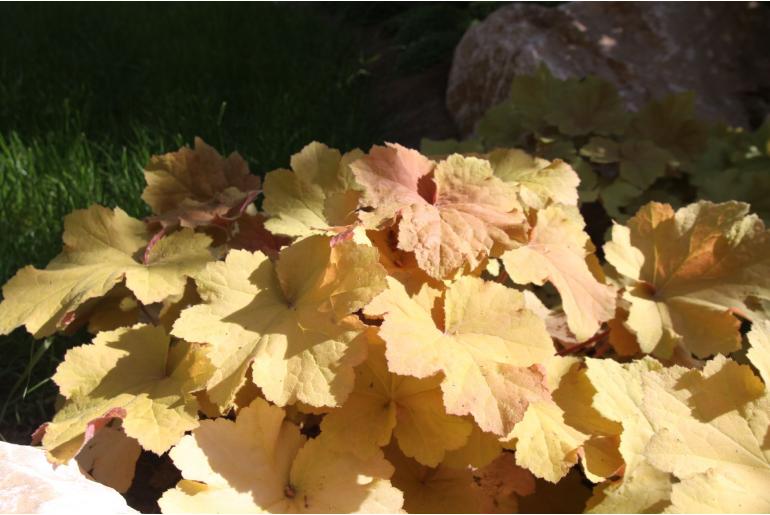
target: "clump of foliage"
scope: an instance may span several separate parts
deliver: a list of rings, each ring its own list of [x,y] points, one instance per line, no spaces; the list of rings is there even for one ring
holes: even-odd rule
[[[600,265],[578,209],[578,175],[566,161],[536,158],[518,149],[500,149],[474,157],[455,153],[437,161],[395,143],[344,153],[314,142],[292,157],[290,169],[274,170],[260,183],[237,153],[225,158],[198,139],[194,147],[152,158],[145,171],[147,184],[142,197],[154,214],[143,221],[100,205],[73,212],[64,220],[64,250],[45,269],[23,268],[4,286],[0,314],[0,334],[22,325],[37,338],[82,327],[95,334],[91,343],[70,349],[53,377],[64,400],[54,418],[35,433],[54,464],[75,459],[99,481],[125,492],[141,453],[169,454],[184,478],[158,500],[163,512],[533,512],[554,510],[608,512],[767,511],[770,501],[765,486],[770,480],[770,392],[770,328],[766,308],[770,299],[770,234],[746,203],[702,201],[677,210],[666,204],[647,203],[624,225],[615,225],[604,252],[609,265]],[[740,322],[752,322],[747,353]]]
[[[649,103],[636,112],[627,111],[614,85],[597,77],[556,79],[543,64],[534,74],[514,77],[508,100],[491,108],[478,123],[476,136],[466,141],[423,141],[422,150],[430,154],[443,154],[456,151],[483,152],[499,147],[519,147],[546,159],[561,159],[571,164],[581,177],[580,198],[585,202],[599,202],[612,219],[624,221],[648,201],[663,201],[679,207],[698,198],[716,201],[735,200],[750,202],[766,220],[770,212],[764,193],[770,183],[770,120],[754,133],[700,120],[694,115],[694,97],[692,93],[678,93]]]
[[[255,171],[266,171],[281,165],[289,155],[313,139],[349,148],[381,139],[382,129],[370,107],[370,79],[362,74],[372,66],[350,50],[370,40],[370,31],[352,19],[343,32],[328,7],[271,2],[238,6],[197,4],[182,9],[169,5],[1,5],[0,10],[0,234],[0,286],[25,264],[46,265],[61,249],[62,220],[67,213],[94,203],[121,208],[136,218],[149,213],[140,196],[144,183],[140,171],[151,155],[176,149],[198,134],[221,150],[238,149]],[[27,426],[39,423],[49,417],[57,392],[50,379],[67,346],[87,335],[82,332],[66,337],[58,335],[35,344],[22,330],[0,338],[0,346],[6,358],[0,364],[0,440],[21,441]],[[322,106],[310,99],[309,90],[325,99]],[[164,44],[157,44],[158,34],[164,34]]]

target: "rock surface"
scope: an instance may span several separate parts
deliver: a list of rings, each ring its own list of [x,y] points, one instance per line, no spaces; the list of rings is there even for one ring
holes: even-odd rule
[[[126,505],[122,496],[115,491],[92,480],[82,473],[74,460],[68,464],[55,468],[48,462],[42,449],[0,442],[0,513],[84,513],[119,514],[138,513]]]
[[[696,92],[698,113],[708,119],[727,121],[734,125],[747,126],[767,114],[770,88],[770,9],[756,3],[574,2],[551,8],[530,4],[513,4],[498,9],[484,21],[470,28],[456,48],[447,90],[447,105],[461,133],[466,136],[472,133],[475,124],[487,109],[505,99],[514,75],[531,73],[542,61],[556,77],[563,78],[595,74],[615,84],[630,109],[637,109],[650,99],[672,92],[691,90]]]

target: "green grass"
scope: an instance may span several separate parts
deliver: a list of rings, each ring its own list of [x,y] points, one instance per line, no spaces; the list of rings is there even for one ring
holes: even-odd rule
[[[140,169],[150,155],[173,149],[199,135],[222,151],[239,150],[249,162],[253,172],[261,174],[288,163],[289,156],[314,139],[342,148],[365,147],[378,140],[377,127],[370,121],[367,75],[361,64],[366,57],[355,52],[361,34],[332,23],[328,12],[320,15],[305,6],[262,3],[258,4],[120,4],[100,5],[16,4],[0,6],[0,264],[0,281],[4,283],[21,265],[43,266],[60,251],[61,220],[68,212],[95,203],[121,207],[136,217],[147,213],[139,197],[144,184]],[[49,378],[67,348],[83,340],[84,334],[35,342],[22,329],[0,339],[0,437],[22,441],[30,428],[49,418],[56,392]]]

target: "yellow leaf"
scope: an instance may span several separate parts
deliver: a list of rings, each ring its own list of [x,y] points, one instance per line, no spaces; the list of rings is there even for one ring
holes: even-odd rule
[[[118,285],[112,289],[100,299],[96,301],[92,309],[81,308],[78,315],[88,317],[88,330],[92,335],[102,331],[109,331],[143,322],[150,322],[150,320],[139,320],[143,315],[138,302],[130,290],[123,285]]]
[[[647,445],[654,434],[654,430],[643,410],[645,403],[643,391],[643,377],[662,369],[662,365],[651,357],[625,364],[606,359],[587,359],[587,376],[597,392],[593,399],[593,406],[605,418],[621,424],[620,452],[625,462],[625,468],[622,480],[600,485],[589,503],[591,512],[641,512],[658,508],[661,502],[666,503],[670,494],[670,482],[669,475],[656,469],[649,464],[644,454]]]
[[[513,188],[494,176],[488,161],[456,154],[437,164],[416,152],[397,145],[373,148],[368,155],[352,164],[352,168],[358,182],[364,186],[363,205],[373,207],[375,212],[361,216],[371,229],[398,215],[398,245],[400,249],[414,253],[420,267],[433,277],[438,279],[450,277],[461,271],[476,269],[489,254],[495,244],[510,247],[512,241],[508,232],[519,230],[524,220]]]
[[[671,483],[670,476],[648,464],[644,463],[629,471],[625,471],[621,480],[601,483],[594,488],[593,494],[586,503],[586,513],[659,513],[668,505],[671,492]]]
[[[618,449],[622,427],[619,423],[603,417],[593,406],[596,390],[588,378],[585,369],[574,363],[571,368],[564,374],[557,386],[553,388],[553,399],[564,412],[564,422],[573,428],[589,436],[579,451],[584,472],[591,482],[599,482],[616,474],[624,463]]]
[[[85,445],[76,457],[80,469],[88,474],[98,482],[125,494],[130,487],[134,478],[136,463],[141,453],[141,447],[136,439],[127,437],[119,427],[106,426],[102,429],[89,441]]]
[[[738,321],[732,314],[735,310],[743,316],[752,317],[750,298],[763,301],[770,297],[770,234],[756,215],[748,215],[749,205],[736,202],[717,204],[703,201],[675,211],[670,206],[656,203],[646,204],[628,223],[628,227],[617,226],[613,227],[613,240],[605,246],[607,259],[627,281],[624,297],[630,304],[627,326],[635,333],[642,351],[666,358],[670,357],[678,346],[700,357],[737,350],[741,344]]]
[[[726,512],[743,511],[758,506],[757,501],[746,503],[727,503],[731,496],[740,492],[735,485],[739,484],[753,492],[763,491],[759,485],[768,481],[768,445],[766,439],[770,411],[763,385],[750,369],[720,356],[708,363],[702,372],[676,367],[666,369],[644,368],[641,361],[629,367],[637,370],[625,377],[633,380],[633,387],[627,388],[634,403],[640,405],[644,418],[644,432],[637,430],[637,441],[620,449],[628,454],[644,447],[644,455],[636,458],[636,464],[626,470],[622,481],[600,485],[590,503],[590,512],[631,512],[639,510],[677,512],[709,511]],[[616,391],[620,391],[618,374],[615,370]],[[632,424],[624,424],[624,439]],[[642,402],[638,404],[640,382],[642,386]],[[606,377],[601,390],[611,386]],[[628,406],[616,412],[632,412]],[[678,477],[679,481],[675,483],[669,472]],[[621,402],[614,403],[616,410]],[[617,365],[606,365],[616,369]]]
[[[550,359],[543,363],[546,371],[547,383],[548,389],[555,394],[564,380],[568,377],[572,370],[578,367],[581,362],[579,358],[572,356],[567,356],[553,355]],[[527,293],[532,292],[525,292],[525,297],[528,297]]]
[[[482,430],[505,436],[521,418],[529,402],[549,398],[543,370],[534,365],[545,361],[554,353],[553,345],[542,320],[526,308],[523,295],[518,291],[473,277],[463,277],[448,287],[444,300],[445,323],[443,328],[437,327],[428,309],[408,296],[402,284],[388,278],[389,288],[364,308],[367,315],[385,316],[379,334],[387,343],[386,356],[392,373],[424,378],[443,371],[444,377],[441,384],[447,414],[472,415]]]
[[[503,447],[498,436],[491,433],[483,431],[473,422],[471,432],[466,442],[462,447],[447,452],[442,464],[450,467],[459,468],[483,468],[491,463],[500,456],[503,451]]]
[[[587,359],[587,377],[596,390],[593,400],[593,406],[604,418],[622,424],[621,449],[628,470],[641,462],[646,444],[654,430],[647,420],[642,410],[643,398],[642,376],[649,371],[657,371],[662,369],[662,365],[654,359],[646,358],[626,364],[622,364],[611,360]]]
[[[537,221],[527,244],[503,254],[502,260],[513,281],[522,284],[532,283],[541,285],[546,281],[552,282],[559,292],[570,329],[580,341],[592,337],[603,322],[613,317],[615,309],[615,292],[612,287],[601,282],[593,275],[586,261],[591,247],[588,235],[583,231],[584,223],[577,209],[560,206],[552,206],[537,212]]]
[[[751,362],[759,372],[766,386],[770,384],[770,321],[766,320],[759,320],[753,323],[752,330],[748,333],[748,337],[751,347],[747,354]]]
[[[389,483],[394,468],[380,454],[364,461],[350,454],[331,449],[321,437],[307,442],[298,427],[286,420],[284,411],[258,398],[249,406],[240,411],[235,421],[225,419],[207,420],[171,450],[170,456],[185,478],[175,488],[164,493],[159,502],[163,513],[207,512],[230,513],[269,512],[276,513],[384,513],[401,511],[403,495]]]
[[[591,435],[589,439],[584,443],[582,448],[578,453],[581,459],[582,468],[583,472],[588,479],[596,484],[609,478],[619,476],[623,470],[624,462],[619,450],[620,439],[619,436],[603,436]]]
[[[180,439],[184,433],[198,426],[197,403],[191,392],[201,389],[213,370],[198,346],[180,342],[169,349],[169,338],[163,328],[145,325],[99,333],[92,343],[68,350],[53,379],[67,400],[46,428],[43,445],[57,462],[63,462],[74,456],[86,440],[90,422],[115,411],[122,412],[122,426],[126,435],[136,439],[142,447],[160,455]]]
[[[432,468],[423,465],[401,454],[398,450],[390,447],[386,456],[396,469],[392,479],[393,486],[404,492],[404,510],[408,513],[480,513],[484,500],[484,491],[475,483],[473,472],[467,468],[453,468],[442,465]]]
[[[532,156],[521,150],[515,149],[498,149],[488,155],[495,176],[507,183],[513,184],[523,205],[533,209],[542,209],[552,203],[567,205],[577,205],[578,197],[577,188],[580,182],[578,175],[568,164],[560,160],[550,161]]]
[[[441,462],[446,451],[459,448],[465,444],[471,431],[472,423],[466,419],[445,414],[440,385],[442,379],[439,375],[422,379],[390,373],[387,365],[384,342],[372,335],[369,345],[367,361],[357,367],[354,389],[343,406],[326,415],[321,425],[321,430],[327,441],[365,457],[378,452],[378,448],[388,444],[394,435],[402,452],[424,465],[434,467]]]
[[[77,311],[78,319],[82,318],[87,319],[89,332],[93,334],[103,331],[109,331],[142,323],[157,323],[170,332],[181,311],[190,306],[201,302],[193,281],[188,281],[181,296],[172,296],[160,303],[148,306],[142,306],[131,291],[123,285],[118,285],[100,299],[95,301],[92,308],[85,306]]]
[[[646,456],[654,467],[673,474],[681,481],[673,487],[671,512],[685,512],[706,507],[708,512],[767,512],[770,508],[767,486],[770,482],[770,441],[767,437],[770,426],[770,399],[762,383],[748,367],[719,356],[708,363],[702,372],[675,367],[664,373],[644,376],[645,413],[657,431],[646,448]]]
[[[713,469],[708,469],[706,472],[689,477],[674,485],[672,489],[671,500],[672,504],[666,509],[666,513],[767,513],[770,505],[770,496],[766,487],[768,477],[746,478],[742,477],[737,480],[720,474]]]
[[[321,143],[312,142],[291,158],[291,170],[282,169],[269,172],[265,178],[263,210],[272,217],[265,224],[268,230],[274,233],[297,237],[302,237],[314,234],[327,234],[335,227],[350,225],[356,221],[360,187],[356,184],[350,169],[350,163],[360,158],[363,154],[360,150],[355,150],[342,155],[337,149],[332,149]]]
[[[592,482],[599,482],[615,474],[624,464],[618,450],[621,425],[605,418],[593,408],[592,403],[596,391],[588,379],[578,358],[555,356],[544,364],[547,371],[548,385],[554,400],[531,404],[523,420],[514,427],[506,447],[516,449],[517,463],[533,472],[537,476],[552,482],[558,482],[580,458],[586,475]]]
[[[125,270],[126,285],[143,304],[150,304],[163,301],[170,296],[181,296],[184,291],[186,282],[188,277],[193,277],[213,258],[208,250],[211,240],[207,235],[194,233],[191,229],[184,229],[161,238],[146,254],[144,266],[134,266]]]
[[[580,431],[587,434],[609,436],[620,435],[623,425],[614,418],[607,418],[594,406],[594,400],[597,394],[597,390],[592,383],[587,373],[588,369],[578,366],[573,366],[562,378],[557,388],[553,392],[553,400],[565,411],[565,421]]]
[[[196,279],[199,292],[205,303],[185,310],[174,325],[173,334],[186,340],[208,343],[209,357],[217,369],[207,388],[210,399],[224,411],[231,406],[235,394],[244,383],[249,365],[253,367],[253,379],[268,399],[280,405],[301,401],[313,406],[336,406],[342,403],[353,387],[353,367],[365,359],[365,340],[360,337],[363,326],[356,317],[348,317],[383,289],[385,272],[379,264],[376,248],[348,242],[331,248],[328,237],[311,236],[283,249],[275,265],[261,252],[231,251],[224,262],[211,263]]]
[[[84,302],[105,295],[125,277],[127,285],[141,302],[149,304],[182,294],[187,277],[193,276],[214,258],[208,249],[211,242],[210,237],[185,229],[162,238],[149,252],[147,264],[137,261],[137,254],[148,244],[150,237],[143,222],[130,217],[118,207],[114,210],[94,205],[88,209],[76,211],[66,217],[64,224],[64,250],[42,271],[30,266],[21,269],[3,288],[4,301],[0,304],[0,334],[6,334],[22,324],[37,338],[47,336],[66,326],[69,319]]]
[[[581,433],[565,423],[563,411],[554,401],[540,401],[529,405],[523,419],[515,425],[509,437],[515,439],[516,461],[518,465],[529,470],[536,476],[551,482],[556,483],[566,475],[571,467],[578,461],[578,450],[588,438],[588,435]]]

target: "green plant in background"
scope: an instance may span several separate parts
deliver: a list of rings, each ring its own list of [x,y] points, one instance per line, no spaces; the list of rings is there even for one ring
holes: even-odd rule
[[[694,115],[694,95],[690,93],[675,94],[651,102],[637,112],[628,112],[615,87],[608,82],[596,77],[557,79],[542,65],[534,74],[517,76],[512,82],[509,99],[490,109],[478,123],[476,137],[463,141],[423,141],[423,151],[433,154],[456,152],[487,152],[495,148],[516,146],[545,159],[561,159],[571,164],[581,177],[580,195],[583,202],[599,202],[611,219],[624,220],[651,199],[666,202],[678,207],[699,197],[719,201],[730,199],[750,201],[763,216],[770,214],[770,202],[761,195],[770,185],[770,156],[767,148],[769,124],[754,133],[717,126],[699,119]]]
[[[754,132],[736,128],[720,126],[714,128],[706,151],[695,161],[691,181],[698,189],[698,196],[716,201],[731,199],[739,199],[751,203],[753,209],[766,220],[770,220],[770,119],[768,119]]]

